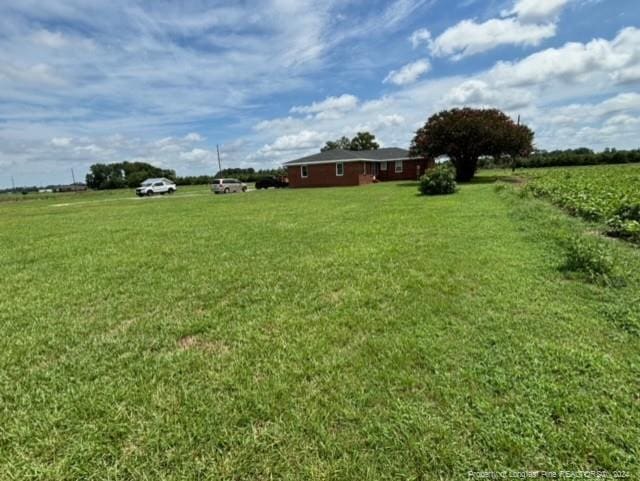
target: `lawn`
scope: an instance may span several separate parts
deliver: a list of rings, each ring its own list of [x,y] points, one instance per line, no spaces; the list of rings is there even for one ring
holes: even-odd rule
[[[170,197],[137,199],[129,192],[52,197],[38,201],[0,203],[0,328],[0,479],[247,479],[320,479],[325,480],[466,479],[470,470],[622,470],[638,477],[640,453],[640,248],[606,238],[627,283],[617,288],[568,277],[558,269],[564,258],[563,238],[590,234],[589,226],[540,200],[515,194],[511,185],[497,189],[488,175],[448,197],[419,198],[415,183],[392,183],[353,188],[267,191],[221,196],[194,187]]]

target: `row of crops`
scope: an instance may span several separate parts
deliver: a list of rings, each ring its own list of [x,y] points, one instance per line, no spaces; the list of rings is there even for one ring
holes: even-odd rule
[[[607,234],[640,243],[640,164],[622,166],[607,166],[556,168],[525,172],[529,180],[525,188],[537,196],[547,198],[573,215],[592,221],[605,222]]]

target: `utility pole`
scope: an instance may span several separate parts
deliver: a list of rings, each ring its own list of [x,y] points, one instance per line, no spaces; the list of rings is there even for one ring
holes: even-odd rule
[[[220,145],[216,144],[217,151],[217,155],[219,168],[219,172],[221,172],[222,168],[221,169],[221,164],[220,153],[219,146]]]
[[[73,184],[71,184],[75,186],[76,182],[74,171],[74,170],[72,167],[71,170],[72,178]]]

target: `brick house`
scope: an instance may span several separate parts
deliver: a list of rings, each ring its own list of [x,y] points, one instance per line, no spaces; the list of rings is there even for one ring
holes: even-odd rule
[[[352,186],[372,183],[376,181],[401,180],[417,180],[424,172],[428,168],[435,166],[434,160],[411,156],[408,150],[397,148],[384,148],[376,150],[360,151],[331,150],[287,162],[283,165],[287,168],[290,187],[313,187]]]

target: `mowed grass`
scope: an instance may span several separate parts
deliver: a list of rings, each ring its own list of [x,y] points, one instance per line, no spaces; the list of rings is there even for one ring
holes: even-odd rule
[[[471,470],[562,470],[590,469],[625,470],[637,477],[640,442],[640,343],[637,329],[640,250],[611,240],[611,249],[627,271],[626,287],[612,288],[565,278],[558,268],[564,256],[557,239],[582,233],[586,226],[543,202],[496,190],[486,177],[451,196],[435,198],[418,197],[416,184],[381,184],[355,188],[267,191],[218,197],[198,188],[173,197],[136,200],[130,192],[0,205],[0,327],[0,479],[312,479],[335,480],[394,479],[465,479]]]

